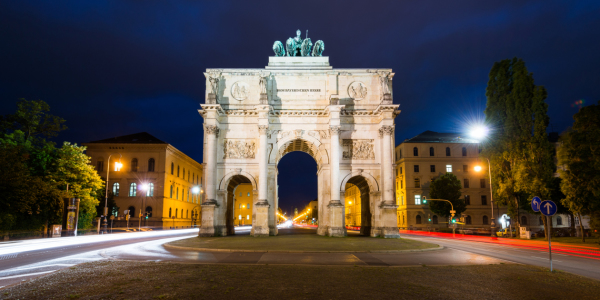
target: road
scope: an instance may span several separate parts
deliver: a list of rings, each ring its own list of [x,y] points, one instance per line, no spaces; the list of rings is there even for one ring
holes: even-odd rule
[[[444,246],[444,250],[408,253],[295,253],[239,252],[223,253],[165,249],[162,245],[167,242],[197,235],[197,229],[127,233],[120,234],[32,240],[0,243],[0,288],[54,272],[80,263],[110,259],[120,259],[150,261],[173,261],[194,263],[271,264],[351,265],[393,266],[444,265],[491,264],[513,262],[548,267],[547,249],[538,246],[528,247],[515,242],[507,243],[489,238],[467,238],[430,235],[426,233],[401,232],[402,237],[429,242]],[[554,268],[600,280],[600,251],[597,257],[594,251],[576,251],[559,247],[554,255]],[[301,228],[287,229],[281,228],[280,234],[317,233],[314,229]],[[236,228],[236,234],[249,234],[250,227]],[[357,234],[350,230],[348,234]]]

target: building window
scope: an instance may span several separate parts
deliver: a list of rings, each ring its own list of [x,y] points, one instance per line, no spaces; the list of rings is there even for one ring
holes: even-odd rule
[[[250,195],[249,191],[247,194],[248,198]]]
[[[435,169],[435,165],[430,165],[430,170],[431,172],[435,172],[436,170]]]
[[[401,196],[401,205],[404,205],[404,196]]]
[[[482,195],[481,198],[481,204],[483,205],[487,205],[487,197],[486,195]]]
[[[420,215],[417,215],[416,218],[416,224],[422,224],[422,220]]]
[[[463,171],[464,173],[468,173],[468,169],[469,171],[468,166],[469,165],[463,165]]]
[[[247,220],[249,220],[249,215],[247,215]]]
[[[146,209],[147,217],[150,217],[148,218],[152,217],[152,208],[151,206],[147,206]]]
[[[177,186],[176,191],[176,197],[177,201],[178,199],[179,193],[178,195],[179,191],[179,189]]]
[[[471,225],[472,224],[471,217],[472,216],[466,216],[465,221],[465,222],[467,225]]]
[[[484,179],[480,179],[480,187],[482,188],[486,188],[486,180]]]
[[[242,197],[242,192],[240,192],[239,197]]]
[[[403,174],[403,171],[401,166],[399,169],[400,174]]]
[[[559,216],[558,215],[556,219],[557,223],[556,221],[557,226],[563,225],[562,222],[562,218]]]
[[[414,181],[414,186],[415,188],[419,188],[421,187],[420,184],[420,180],[419,178],[415,178]]]
[[[418,156],[418,149],[419,148],[415,147],[413,149],[413,154],[414,156]]]
[[[136,183],[132,183],[130,184],[129,197],[135,197],[137,194],[137,185]]]
[[[181,176],[180,175],[180,167],[178,164],[177,169],[177,177]]]
[[[172,216],[172,208],[169,208],[169,218],[173,217]]]
[[[138,162],[137,158],[133,158],[131,162],[131,172],[137,172],[138,170]]]
[[[400,183],[400,188],[403,189],[403,180],[401,180]]]
[[[466,147],[462,147],[462,156],[465,157],[467,156],[467,151]]]
[[[421,195],[415,195],[415,205],[421,205]]]
[[[174,175],[174,163],[171,163],[171,175]]]
[[[251,207],[249,203],[247,205],[248,210],[249,208],[250,210],[250,206]]]
[[[182,173],[182,177],[185,181],[185,177],[186,171],[185,173],[185,169],[184,167]]]
[[[120,184],[118,183],[114,183],[113,186],[113,195],[115,196],[119,196],[120,186]]]
[[[240,220],[242,219],[242,215],[240,214],[238,217],[239,221]]]
[[[488,217],[484,215],[482,219],[483,223],[483,225],[488,225]]]
[[[402,158],[402,150],[399,150],[398,153],[398,157],[399,155],[398,159]]]
[[[176,219],[178,216],[178,212],[179,214],[178,208],[176,208],[175,215],[174,215]]]
[[[103,160],[99,160],[97,161],[97,165],[96,167],[98,172],[103,172]]]
[[[238,204],[238,208],[241,209],[241,204],[242,203]]]
[[[149,183],[148,186],[147,193],[146,191],[146,196],[153,197],[154,195],[154,185],[153,183]]]
[[[466,205],[470,205],[471,204],[470,201],[470,197],[469,195],[465,195],[464,198],[465,203]]]
[[[434,215],[432,219],[433,224],[438,224],[438,216],[436,215]]]
[[[187,179],[189,183],[190,179],[190,172],[188,169],[188,177],[187,178],[189,179]]]
[[[449,147],[446,147],[446,156],[451,156],[451,152]]]
[[[186,200],[185,199],[185,191],[182,187],[182,201]]]
[[[148,172],[154,172],[155,170],[155,162],[154,158],[150,158],[148,161]]]
[[[526,216],[521,216],[521,224],[519,225],[527,225],[527,220]]]
[[[190,199],[189,194],[189,190],[187,190],[187,202],[189,202],[189,197]]]
[[[464,179],[464,188],[469,188],[469,179]]]
[[[130,217],[135,217],[135,207],[131,206],[128,208],[129,212],[128,213]]]
[[[451,173],[452,171],[452,165],[446,165],[446,171],[447,173]]]
[[[430,152],[430,156],[434,156],[434,148],[432,147],[430,147],[429,152]]]
[[[419,165],[414,165],[414,172],[418,173],[419,171]]]

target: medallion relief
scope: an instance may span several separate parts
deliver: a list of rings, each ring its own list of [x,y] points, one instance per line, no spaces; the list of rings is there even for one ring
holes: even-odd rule
[[[374,150],[374,145],[372,139],[365,140],[347,139],[343,139],[343,159],[364,159],[362,160],[371,159],[375,159]]]
[[[249,84],[245,82],[239,81],[233,84],[231,88],[231,94],[234,99],[239,100],[244,100],[248,98],[249,92]]]
[[[255,141],[239,140],[235,140],[227,139],[224,143],[224,158],[231,158],[235,159],[246,158],[255,158],[256,149],[257,147]]]
[[[365,85],[361,82],[355,81],[348,86],[348,91],[347,89],[348,94],[352,99],[356,100],[360,100],[365,98],[367,94],[367,89]]]

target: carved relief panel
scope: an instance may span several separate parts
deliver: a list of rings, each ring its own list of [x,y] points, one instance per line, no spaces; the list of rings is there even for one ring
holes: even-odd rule
[[[344,139],[342,144],[343,148],[343,159],[360,159],[364,160],[369,159],[375,159],[374,150],[374,145],[372,139],[364,139],[360,140],[356,139]]]
[[[246,158],[255,158],[255,155],[257,147],[256,142],[252,140],[238,140],[226,139],[224,142],[224,154],[223,158],[231,158],[235,159]]]

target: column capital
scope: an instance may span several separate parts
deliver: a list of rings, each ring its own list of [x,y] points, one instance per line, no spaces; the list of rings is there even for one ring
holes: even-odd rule
[[[380,137],[381,136],[385,135],[389,135],[391,136],[394,130],[394,126],[392,125],[383,125],[379,130]]]
[[[269,126],[267,125],[258,125],[259,134],[262,135],[266,135],[268,131]]]
[[[218,135],[219,131],[219,130],[218,126],[212,125],[208,125],[204,127],[206,128],[205,129],[207,134],[211,134]]]
[[[341,126],[330,126],[329,129],[330,133],[332,136],[335,135],[339,135],[339,134],[341,130]]]

